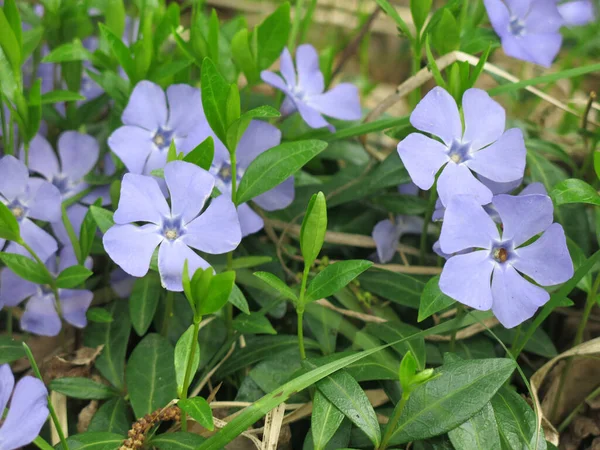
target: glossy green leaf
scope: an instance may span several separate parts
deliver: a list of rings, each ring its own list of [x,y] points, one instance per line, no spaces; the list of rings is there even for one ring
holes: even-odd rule
[[[572,203],[584,203],[596,205],[600,205],[600,196],[596,190],[590,185],[582,180],[576,179],[567,179],[557,184],[549,194],[557,206]]]
[[[235,64],[244,74],[250,85],[253,85],[260,82],[260,74],[250,48],[249,39],[249,31],[245,28],[236,33],[232,39],[231,44],[232,57]]]
[[[432,4],[432,0],[410,0],[410,9],[414,24],[419,31],[421,30],[424,24],[431,9]]]
[[[196,293],[194,294],[197,302],[197,313],[201,316],[212,314],[220,310],[227,302],[231,294],[235,281],[235,271],[228,271],[217,274],[211,278],[208,295],[201,297],[196,297]]]
[[[205,140],[198,145],[190,152],[184,157],[183,161],[191,163],[196,165],[206,170],[209,170],[213,161],[214,155],[214,140],[212,136],[208,136]]]
[[[13,213],[4,203],[0,202],[0,238],[17,242],[20,240],[20,232],[19,225]]]
[[[255,54],[258,70],[268,69],[280,56],[288,41],[291,28],[290,11],[290,4],[286,1],[270,15],[254,30],[256,42]]]
[[[142,277],[135,280],[129,299],[129,312],[132,324],[134,329],[139,336],[143,336],[147,331],[153,319],[161,296],[164,291],[162,288],[160,278],[156,273],[151,272]]]
[[[25,356],[25,353],[21,342],[16,341],[9,336],[0,336],[0,364],[9,363]]]
[[[239,117],[230,122],[229,123],[227,131],[227,148],[232,149],[236,149],[239,142],[253,119],[264,118],[273,118],[280,117],[280,112],[271,107],[266,105],[265,106],[261,106],[246,112]]]
[[[232,269],[239,269],[250,268],[258,266],[269,263],[269,262],[273,261],[273,258],[269,256],[245,256],[243,257],[235,258],[232,263]]]
[[[249,164],[239,185],[236,198],[236,204],[242,204],[277,186],[294,174],[313,158],[327,147],[326,142],[314,140],[285,142],[262,153]]]
[[[41,88],[42,80],[38,77],[32,84],[29,90],[28,97],[27,120],[26,139],[28,142],[32,140],[38,132],[40,126],[42,114],[41,93]]]
[[[439,20],[432,30],[432,44],[438,53],[442,55],[458,49],[460,41],[460,30],[455,18],[448,8],[444,8]]]
[[[92,271],[83,266],[76,265],[67,268],[62,271],[58,276],[56,280],[57,286],[60,288],[74,288],[85,282],[93,273]]]
[[[482,410],[477,413],[466,422],[449,432],[448,435],[453,445],[456,450],[502,450],[498,428],[491,403],[487,403]]]
[[[23,41],[22,32],[23,34],[21,19],[19,11],[16,0],[4,0],[3,11],[10,26],[14,34],[20,49],[22,49],[22,45]]]
[[[233,328],[243,334],[268,334],[275,335],[277,333],[267,318],[261,313],[257,312],[253,312],[248,315],[240,315],[235,318],[233,322]]]
[[[420,299],[418,317],[418,321],[421,322],[432,315],[449,307],[455,303],[455,300],[444,294],[439,287],[439,276],[435,276],[428,281],[423,290]]]
[[[268,272],[255,272],[253,275],[260,279],[275,289],[285,297],[294,302],[297,301],[297,295],[285,282],[280,279],[275,275]]]
[[[374,263],[364,260],[348,260],[338,262],[328,266],[316,276],[310,283],[306,293],[306,301],[309,302],[328,297],[334,294],[347,285],[359,275],[371,267]]]
[[[176,343],[174,353],[174,364],[177,383],[177,390],[181,398],[183,395],[183,388],[185,375],[188,364],[188,358],[190,357],[191,353],[194,336],[194,325],[190,325],[188,329],[183,333]],[[192,355],[191,376],[193,377],[198,370],[200,358],[200,350],[198,345],[196,344],[194,354]]]
[[[149,443],[160,450],[194,450],[205,441],[205,438],[193,433],[179,431],[174,433],[164,433],[157,436],[153,437]]]
[[[247,301],[243,293],[238,286],[234,284],[230,295],[227,301],[246,314],[250,314],[249,306]]]
[[[397,321],[390,321],[382,323],[369,323],[366,328],[367,333],[378,338],[387,343],[393,343],[401,339],[404,339],[420,332],[421,330],[411,325]],[[417,362],[417,366],[418,370],[425,370],[426,354],[424,338],[419,336],[393,345],[391,346],[399,355],[404,355],[410,351]]]
[[[384,12],[394,20],[397,26],[406,36],[410,37],[411,35],[410,31],[406,23],[402,18],[394,6],[387,0],[376,0],[376,2]]]
[[[87,432],[70,436],[66,440],[69,450],[115,450],[124,442],[124,436],[117,434],[103,431],[101,432]],[[58,444],[55,448],[58,450],[65,450],[61,444]]]
[[[111,314],[106,309],[98,307],[90,307],[86,312],[86,317],[90,322],[101,323],[110,323],[114,320]]]
[[[92,205],[90,208],[91,213],[98,226],[103,233],[106,233],[114,224],[113,216],[114,214],[113,212],[97,206]]]
[[[535,413],[523,398],[516,392],[503,387],[496,394],[491,401],[501,440],[503,444],[503,448],[515,448],[531,450],[537,450],[531,443],[536,431],[536,424]]]
[[[308,205],[302,224],[300,234],[300,242],[301,250],[305,265],[305,267],[310,267],[313,263],[319,254],[323,245],[327,228],[327,208],[325,196],[322,192],[313,195]]]
[[[29,281],[39,284],[51,284],[53,281],[44,266],[26,256],[18,254],[0,252],[0,260],[11,270],[22,278]]]
[[[343,413],[335,406],[322,394],[320,390],[316,390],[313,399],[313,407],[311,419],[311,428],[314,450],[324,450],[337,431],[345,417]]]
[[[211,407],[203,397],[195,397],[190,399],[181,400],[178,402],[178,406],[197,422],[204,427],[212,431],[214,426]]]
[[[8,19],[4,12],[3,8],[0,8],[0,46],[12,68],[15,73],[19,71],[21,66],[21,46],[9,23]]]
[[[109,386],[99,383],[88,378],[78,377],[66,377],[52,380],[49,385],[50,390],[58,392],[72,398],[82,399],[99,400],[109,399],[119,394],[114,389]]]
[[[72,102],[85,100],[86,98],[82,95],[78,93],[65,90],[55,90],[42,94],[41,99],[41,105],[50,104],[54,104],[64,102]]]
[[[99,431],[110,432],[126,436],[131,426],[132,420],[126,401],[121,397],[113,398],[102,404],[92,418],[87,430],[88,432]]]
[[[400,305],[407,306],[413,308],[419,308],[420,299],[425,286],[423,282],[415,278],[408,275],[384,270],[373,269],[359,276],[361,287],[366,290]]]
[[[99,23],[99,27],[103,38],[107,41],[112,53],[115,57],[127,75],[130,80],[135,79],[135,65],[129,49],[118,36],[105,25],[103,23]]]
[[[55,48],[42,59],[42,63],[58,63],[74,61],[90,61],[93,57],[92,53],[84,47],[80,40],[78,38],[72,42],[65,43]]]
[[[230,86],[218,70],[213,61],[209,58],[205,58],[202,62],[201,78],[202,92],[202,103],[206,118],[212,129],[220,140],[225,143],[226,142],[227,118],[227,103],[230,90]]]

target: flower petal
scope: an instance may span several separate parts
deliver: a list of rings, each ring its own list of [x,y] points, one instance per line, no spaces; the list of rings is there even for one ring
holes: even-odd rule
[[[154,252],[159,243],[163,240],[163,236],[159,232],[159,227],[152,225],[147,225],[140,228],[130,224],[125,225],[115,225],[109,229],[103,238],[103,244],[106,251],[112,260],[126,272],[132,276],[141,277],[145,275],[148,271],[151,259]]]
[[[87,324],[86,313],[93,299],[93,294],[91,291],[83,289],[76,290],[72,289],[61,289],[59,294],[61,307],[62,317],[70,324],[78,328],[84,328]]]
[[[358,89],[355,85],[348,83],[342,83],[335,86],[325,93],[309,97],[308,104],[323,114],[341,120],[359,120],[362,116],[360,97]]]
[[[17,384],[11,401],[11,405],[5,421],[3,425],[0,429],[0,440],[3,449],[14,449],[23,447],[33,441],[39,434],[49,414],[47,403],[48,392],[42,381],[31,376],[24,376]]]
[[[497,141],[485,148],[474,153],[471,159],[466,161],[466,165],[475,172],[495,182],[513,182],[523,178],[526,162],[526,150],[521,129],[514,128],[506,131]]]
[[[379,261],[384,264],[392,260],[396,252],[400,235],[400,231],[398,227],[389,220],[383,220],[376,224],[372,231],[372,236],[375,242]]]
[[[43,137],[37,134],[30,143],[27,165],[31,171],[39,173],[50,181],[57,175],[60,173],[60,169],[57,156],[48,141]],[[20,159],[25,162],[25,154],[24,149],[21,148]]]
[[[493,312],[503,326],[507,328],[512,328],[531,318],[539,307],[543,305],[549,300],[550,296],[545,290],[525,280],[512,266],[506,264],[503,266],[497,265],[493,273],[492,287],[493,301]]]
[[[562,43],[562,35],[558,32],[554,33],[532,34],[521,36],[516,38],[510,34],[502,38],[502,45],[505,53],[509,56],[538,64],[544,67],[550,67],[555,58],[560,50]]]
[[[26,218],[21,221],[21,236],[25,242],[33,249],[41,260],[45,261],[58,250],[58,246],[56,240],[49,234],[32,221]],[[29,252],[22,246],[14,242],[10,242],[5,251],[8,253],[13,253],[30,256]]]
[[[199,216],[186,226],[186,233],[182,236],[181,240],[191,247],[210,254],[219,254],[226,253],[235,249],[239,244],[241,240],[241,231],[236,209],[231,200],[224,195],[221,195],[213,200],[206,210]]]
[[[113,290],[119,298],[128,298],[132,292],[135,282],[135,278],[127,274],[127,273],[118,267],[111,272],[110,277],[110,285]]]
[[[298,85],[302,91],[309,95],[322,94],[325,88],[324,78],[319,65],[319,57],[315,48],[309,44],[299,45],[296,51],[296,65],[298,73]]]
[[[498,241],[500,237],[495,224],[475,198],[469,195],[462,195],[452,198],[446,210],[440,236],[440,245],[444,253],[449,254],[455,253],[470,248],[477,248],[490,249],[494,241]]]
[[[43,336],[57,336],[61,329],[61,320],[55,308],[54,302],[52,294],[42,294],[31,297],[28,301],[20,322],[21,327],[24,331]]]
[[[238,206],[237,210],[241,231],[242,237],[255,233],[261,230],[264,226],[264,222],[262,218],[254,211],[250,207],[247,203],[245,203]]]
[[[29,177],[28,169],[23,163],[11,155],[7,155],[0,159],[0,192],[7,200],[11,201],[25,192]]]
[[[490,21],[495,32],[500,36],[509,33],[509,29],[508,29],[510,18],[510,12],[502,0],[484,0],[484,4]]]
[[[566,240],[563,228],[560,224],[554,222],[544,233],[541,237],[530,245],[516,250],[517,258],[513,264],[516,269],[533,279],[536,282],[543,286],[550,286],[562,283],[567,281],[572,277],[574,272],[573,263],[566,244]]]
[[[30,178],[28,185],[29,198],[27,202],[28,210],[27,216],[36,219],[44,221],[53,222],[60,220],[61,216],[61,207],[62,197],[60,192],[56,186],[40,178]]]
[[[476,176],[485,186],[489,188],[493,195],[506,194],[511,192],[520,186],[523,180],[519,179],[514,181],[502,183],[503,182],[496,182],[488,179],[481,175]]]
[[[180,239],[173,241],[164,240],[159,248],[158,259],[158,266],[162,284],[167,290],[174,291],[183,291],[182,280],[182,275],[185,261],[187,258],[188,264],[189,277],[191,278],[196,270],[201,267],[205,269],[211,266]]]
[[[266,122],[258,120],[252,120],[238,143],[236,151],[237,161],[239,168],[246,169],[255,158],[267,150],[280,144],[282,135],[281,131],[276,127]]]
[[[288,92],[288,88],[283,78],[276,74],[270,71],[264,70],[261,73],[261,79],[266,83],[274,87],[275,88],[280,90],[287,94]]]
[[[488,204],[492,199],[492,192],[474,176],[465,164],[456,164],[450,161],[444,168],[438,179],[437,188],[442,203],[447,206],[452,197],[459,195],[471,195],[481,204]]]
[[[166,183],[170,192],[171,204],[171,213],[172,217],[182,217],[183,224],[187,224],[199,214],[207,200],[210,196],[214,187],[214,177],[207,171],[193,164],[181,161],[174,161],[167,164],[164,171]]]
[[[168,113],[165,94],[161,87],[154,83],[145,80],[139,82],[135,87],[130,97],[127,105],[121,117],[122,121],[125,125],[133,125],[144,128],[151,131],[156,131],[159,127],[164,127],[167,122]]]
[[[282,51],[280,58],[280,71],[284,79],[288,86],[296,86],[297,82],[293,59],[287,47]]]
[[[516,248],[528,240],[547,229],[553,223],[553,206],[552,201],[548,196],[536,194],[512,196],[503,194],[495,196],[492,203],[499,215],[503,225],[502,240],[512,240]]]
[[[14,387],[14,376],[9,365],[10,364],[2,364],[0,367],[0,410],[4,412]]]
[[[425,96],[417,105],[411,114],[410,121],[413,126],[419,130],[432,134],[442,139],[447,146],[450,146],[454,140],[460,141],[462,134],[462,126],[459,111],[456,103],[452,96],[445,90],[440,87],[435,87],[425,95]]]
[[[526,186],[518,195],[532,195],[530,194],[548,195],[547,191],[545,187],[542,183],[538,182],[534,182]]]
[[[280,111],[283,117],[287,117],[287,116],[292,114],[297,111],[296,105],[289,95],[287,95],[284,99],[280,108]]]
[[[185,84],[175,84],[168,87],[166,92],[169,108],[169,115],[167,123],[167,128],[174,131],[177,136],[184,137],[188,135],[198,124],[199,120],[204,118],[204,113],[202,107],[202,103],[199,89],[193,87]]]
[[[294,100],[297,109],[302,118],[306,123],[309,127],[317,129],[319,128],[328,127],[332,133],[335,129],[321,114],[321,113],[314,108],[301,101]]]
[[[435,176],[439,170],[449,159],[447,153],[447,148],[439,142],[425,136],[419,133],[411,133],[397,145],[397,149],[398,153],[412,180],[415,185],[424,190],[430,189],[435,180]]]
[[[67,176],[72,180],[79,180],[89,173],[93,169],[97,162],[99,157],[99,145],[95,138],[86,134],[82,134],[74,131],[66,131],[61,134],[58,139],[57,146],[59,151],[62,169],[62,173]]]
[[[466,90],[463,96],[462,103],[464,113],[465,127],[463,142],[470,142],[473,149],[480,149],[498,140],[503,133],[505,128],[505,110],[500,104],[492,99],[487,92],[480,89],[473,89]]]
[[[292,203],[295,196],[294,177],[290,177],[280,184],[272,189],[254,198],[252,201],[266,211],[272,211],[284,209]]]
[[[592,22],[595,20],[595,10],[591,0],[574,0],[576,1],[571,1],[558,5],[559,12],[567,26],[582,26]]]
[[[8,268],[4,268],[0,273],[0,304],[10,307],[16,306],[24,300],[34,295],[38,292],[38,286],[34,283],[23,279]]]
[[[524,25],[527,32],[526,34],[549,33],[557,33],[564,24],[564,20],[559,11],[557,5],[557,1],[539,0],[533,0],[529,10],[524,20]]]
[[[136,174],[142,174],[149,155],[156,149],[152,141],[153,136],[150,132],[142,128],[135,126],[123,126],[114,131],[109,137],[107,143],[110,148],[119,158],[130,172]]]
[[[135,222],[151,222],[158,225],[162,223],[163,217],[170,216],[169,208],[165,198],[156,180],[148,176],[126,173],[123,178],[121,188],[121,193],[117,210],[115,211],[114,218],[115,223],[120,224]]]
[[[493,303],[491,287],[491,275],[494,267],[494,263],[489,256],[489,251],[477,251],[467,254],[454,256],[447,260],[444,266],[439,283],[440,290],[447,295],[463,304],[478,310],[487,310],[491,308]]]
[[[512,15],[522,18],[526,16],[532,6],[532,3],[537,0],[504,0],[506,3]]]

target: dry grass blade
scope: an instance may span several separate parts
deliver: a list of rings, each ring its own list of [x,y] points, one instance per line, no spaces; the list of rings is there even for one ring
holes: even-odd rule
[[[283,403],[276,408],[270,411],[265,418],[265,422],[262,445],[262,450],[276,450],[279,440],[279,436],[285,412],[285,404]]]
[[[55,411],[58,418],[58,421],[63,431],[65,438],[69,436],[68,433],[67,401],[67,397],[63,394],[53,391],[50,394],[50,401]],[[51,441],[53,446],[57,445],[60,441],[60,438],[55,426],[54,422],[50,421],[51,437]]]
[[[367,314],[345,309],[336,307],[327,300],[325,299],[321,299],[316,301],[316,303],[328,309],[332,310],[341,314],[347,317],[355,318],[368,323],[383,323],[388,321],[383,318]]]
[[[235,341],[228,352],[222,360],[210,371],[200,383],[193,391],[190,395],[190,398],[198,396],[198,395],[209,380],[212,376],[220,367],[231,355],[236,347]]]

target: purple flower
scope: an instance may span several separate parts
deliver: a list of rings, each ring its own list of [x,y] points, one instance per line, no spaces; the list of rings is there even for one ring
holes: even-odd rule
[[[562,37],[559,31],[564,22],[555,0],[483,0],[491,23],[501,40],[504,51],[508,56],[549,67],[561,48]]]
[[[103,238],[104,247],[109,256],[127,273],[136,277],[142,277],[147,273],[153,253],[159,244],[158,266],[163,286],[172,291],[182,291],[182,271],[186,258],[191,276],[198,267],[206,268],[210,265],[190,248],[213,254],[221,254],[234,250],[241,241],[241,232],[235,206],[225,194],[213,199],[205,211],[201,212],[214,187],[214,179],[211,174],[193,164],[180,161],[173,161],[165,166],[164,173],[166,184],[170,192],[171,204],[170,208],[156,180],[152,177],[129,173],[123,177],[119,204],[114,216],[115,225],[109,229]],[[134,222],[146,223],[139,227]]]
[[[12,393],[12,398],[9,409],[4,422],[0,424],[0,450],[14,450],[30,444],[39,434],[49,414],[47,403],[48,392],[42,381],[31,376],[25,376],[15,385],[14,377],[8,364],[2,364],[0,368],[0,411],[4,412]]]
[[[593,22],[596,18],[595,9],[592,0],[577,0],[573,1],[569,1],[558,4],[558,10],[564,21],[565,25],[570,26],[581,26]]]
[[[126,167],[131,173],[149,175],[153,170],[164,168],[170,144],[174,141],[178,149],[183,143],[191,132],[198,126],[204,117],[201,105],[200,90],[184,84],[176,84],[168,87],[166,93],[157,85],[148,81],[141,81],[135,87],[121,118],[124,125],[113,132],[108,139],[108,144],[111,149],[123,162]]]
[[[38,178],[30,178],[26,166],[21,162],[12,156],[8,155],[0,159],[0,200],[8,207],[19,222],[21,237],[38,255],[43,261],[57,250],[57,244],[53,237],[34,223],[31,219],[36,219],[44,221],[52,221],[59,220],[61,215],[61,198],[58,189],[50,183]],[[7,252],[29,255],[27,251],[17,243],[11,242],[7,248]],[[4,245],[6,240],[0,239],[0,250]]]
[[[135,281],[135,278],[128,274],[120,268],[116,268],[111,272],[110,277],[110,285],[113,290],[119,298],[128,298],[130,295],[133,289]]]
[[[567,248],[564,232],[560,224],[553,222],[553,207],[551,199],[543,195],[534,194],[521,196],[499,195],[494,197],[493,204],[502,221],[502,234],[496,224],[472,196],[463,195],[454,197],[448,205],[440,237],[441,248],[444,253],[451,254],[470,248],[476,249],[468,254],[452,256],[444,266],[439,285],[443,293],[466,305],[479,310],[492,309],[499,321],[507,328],[513,327],[532,317],[536,310],[547,302],[550,296],[544,289],[528,281],[521,274],[525,275],[541,286],[552,286],[569,280],[573,274],[573,264]],[[540,237],[528,245],[523,245],[541,233]]]
[[[59,289],[58,293],[60,305],[56,305],[53,293],[49,286],[36,284],[21,278],[7,267],[0,272],[0,305],[13,307],[27,299],[25,310],[20,322],[22,329],[28,332],[44,336],[57,336],[62,326],[58,310],[65,321],[78,328],[84,328],[87,324],[86,313],[93,299],[93,294],[90,290]],[[57,264],[57,257],[53,254],[46,262],[46,266],[52,275],[56,275],[68,267],[77,264],[74,254],[67,252],[61,254]]]
[[[469,89],[464,94],[462,103],[463,107],[465,127],[463,132],[460,114],[456,103],[449,93],[438,86],[429,92],[418,104],[411,115],[410,122],[416,129],[438,136],[443,143],[419,133],[412,133],[398,144],[398,153],[413,181],[419,188],[427,190],[433,185],[437,173],[443,167],[437,183],[437,188],[442,204],[446,206],[452,196],[462,194],[473,195],[481,205],[490,203],[493,192],[474,176],[472,172],[496,182],[504,183],[519,180],[524,175],[526,151],[521,130],[515,128],[505,131],[505,110],[485,92],[479,89]]]
[[[324,77],[319,67],[318,54],[313,46],[305,44],[298,47],[296,53],[296,68],[289,51],[286,47],[281,55],[280,66],[282,77],[270,71],[261,71],[261,80],[282,91],[286,96],[281,108],[282,114],[287,115],[298,111],[305,122],[312,128],[328,127],[332,132],[336,129],[324,119],[323,115],[343,120],[359,120],[361,116],[360,98],[357,87],[349,83],[340,83],[325,93]]]

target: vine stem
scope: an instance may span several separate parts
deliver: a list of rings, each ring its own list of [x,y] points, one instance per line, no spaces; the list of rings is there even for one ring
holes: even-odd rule
[[[190,352],[188,356],[187,361],[186,369],[182,388],[181,399],[187,399],[193,362],[195,353],[198,346],[198,341],[199,329],[201,318],[198,319],[194,318],[194,325],[193,334]],[[187,431],[187,416],[186,412],[182,410],[181,415],[181,425],[183,431]]]
[[[409,398],[409,394],[403,393],[400,401],[394,409],[393,415],[392,417],[386,426],[385,432],[381,443],[377,450],[385,450],[401,417],[404,408]]]
[[[302,278],[300,296],[298,301],[297,312],[298,337],[299,349],[302,360],[306,359],[306,355],[305,351],[303,329],[303,319],[305,303],[304,302],[305,295],[308,277],[310,269],[309,265],[305,265]]]

